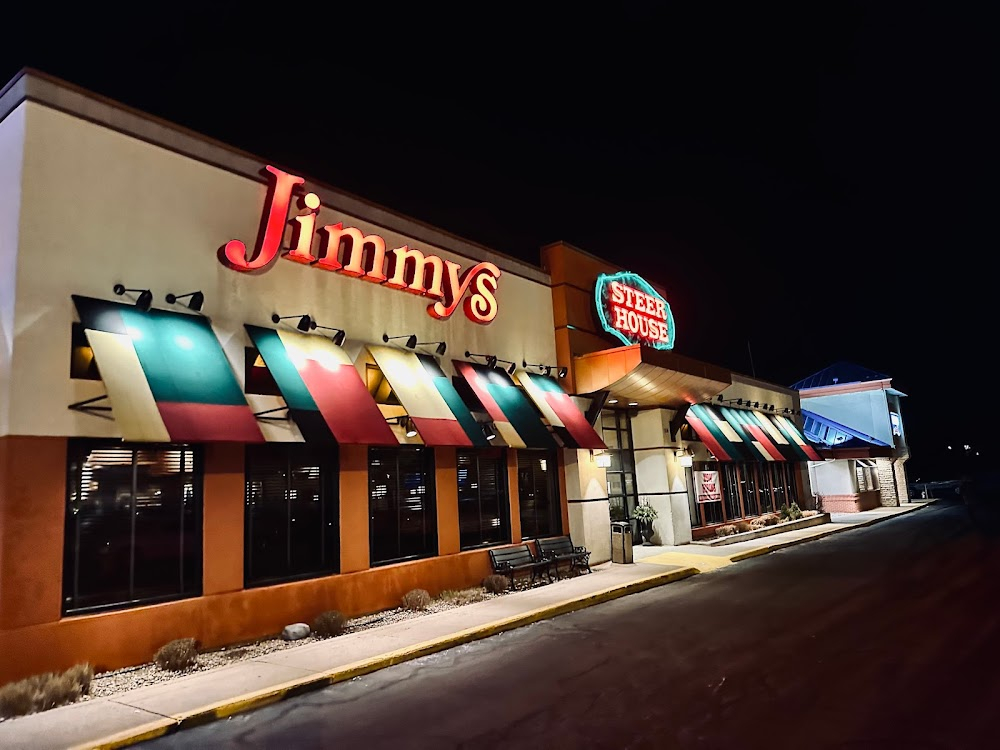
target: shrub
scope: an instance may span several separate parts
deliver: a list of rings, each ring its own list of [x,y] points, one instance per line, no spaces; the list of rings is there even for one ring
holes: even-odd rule
[[[196,664],[198,655],[196,642],[194,638],[181,638],[169,642],[160,648],[154,656],[153,661],[161,670],[178,671],[186,669]]]
[[[429,606],[432,600],[429,592],[423,589],[413,589],[405,594],[402,598],[402,604],[405,609],[410,610],[424,610]]]
[[[312,632],[320,637],[330,637],[340,635],[343,631],[345,623],[345,617],[341,612],[334,610],[321,612],[314,620],[312,626]]]
[[[507,577],[499,574],[492,574],[483,579],[482,585],[485,591],[492,594],[500,594],[506,592],[509,588],[510,583]]]
[[[78,664],[62,673],[48,673],[37,675],[3,686],[0,690],[0,718],[10,718],[37,712],[75,702],[83,694],[88,693],[93,675],[93,668],[88,664]]]
[[[448,590],[444,591],[439,595],[438,600],[447,604],[458,606],[475,603],[486,599],[486,592],[480,587],[457,590]]]
[[[727,524],[719,527],[716,531],[717,536],[722,537],[732,535],[736,533],[736,526],[732,524]]]
[[[89,694],[94,672],[93,668],[90,664],[82,663],[73,666],[64,673],[70,680],[79,685],[81,694],[85,696]]]
[[[797,520],[803,518],[803,512],[795,502],[792,502],[789,508],[789,516],[790,520]]]
[[[734,524],[737,533],[743,533],[751,530],[751,526],[749,522],[740,520]]]

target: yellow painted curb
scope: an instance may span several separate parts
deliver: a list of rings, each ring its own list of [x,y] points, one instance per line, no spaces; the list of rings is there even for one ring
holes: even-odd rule
[[[165,735],[183,728],[189,728],[278,702],[286,698],[328,686],[424,656],[581,609],[660,586],[698,574],[698,569],[691,567],[684,567],[634,581],[624,586],[605,589],[489,623],[340,667],[331,671],[292,681],[201,708],[163,721],[144,725],[136,730],[120,733],[92,743],[77,746],[72,750],[112,750]]]

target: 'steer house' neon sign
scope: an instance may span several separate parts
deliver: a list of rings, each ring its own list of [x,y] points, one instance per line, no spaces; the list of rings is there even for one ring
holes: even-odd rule
[[[599,274],[595,290],[595,300],[598,317],[603,328],[626,344],[640,344],[659,349],[673,349],[675,333],[673,317],[668,302],[641,277],[631,272],[621,272],[614,274]]]
[[[305,212],[294,217],[292,246],[281,254],[282,258],[319,269],[336,272],[436,300],[426,308],[435,319],[448,319],[464,299],[463,311],[475,323],[486,325],[495,319],[498,309],[495,294],[501,272],[494,263],[481,262],[464,270],[458,264],[404,245],[387,251],[384,238],[338,222],[316,229],[321,200],[315,193],[310,192],[301,197],[301,205]],[[220,249],[220,260],[231,269],[242,272],[264,272],[272,266],[280,250],[295,186],[304,183],[304,179],[268,165],[269,188],[256,247],[250,254],[242,241],[233,239]],[[321,237],[314,255],[314,240],[317,234]]]

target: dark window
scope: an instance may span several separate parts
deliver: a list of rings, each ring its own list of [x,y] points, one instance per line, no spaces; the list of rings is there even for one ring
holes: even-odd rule
[[[145,445],[71,438],[68,445],[67,506],[63,588],[64,592],[63,612],[68,613],[157,602],[200,595],[201,588],[201,509],[202,475],[200,452],[189,446]]]
[[[335,447],[318,447],[303,443],[247,445],[246,452],[245,524],[245,582],[248,587],[337,573],[339,561],[338,459]]]
[[[434,470],[433,450],[421,447],[387,448],[370,447],[369,454],[370,519],[369,527],[371,564],[375,565],[415,558],[435,556],[437,552],[437,523],[435,505]]]
[[[611,521],[631,520],[638,502],[632,441],[629,416],[626,410],[606,409],[601,412],[602,437],[608,448],[607,453],[611,462],[606,473]],[[637,538],[638,527],[634,529]]]
[[[86,336],[82,323],[73,322],[71,332],[71,349],[70,378],[75,379],[101,380],[94,353]]]
[[[517,455],[518,465],[518,483],[521,529],[522,539],[530,539],[561,534],[559,499],[556,480],[557,470],[557,459],[554,451],[527,450],[519,450]]]
[[[507,543],[511,541],[509,518],[509,501],[506,478],[507,474],[506,457],[504,449],[483,449],[457,452],[458,505],[461,549],[467,549],[488,545]]]
[[[245,393],[255,395],[282,395],[280,390],[274,378],[257,349],[253,347],[245,347]]]

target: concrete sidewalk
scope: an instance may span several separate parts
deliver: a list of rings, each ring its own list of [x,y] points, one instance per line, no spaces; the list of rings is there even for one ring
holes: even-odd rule
[[[725,566],[747,558],[880,521],[924,507],[927,503],[912,503],[900,508],[884,508],[860,514],[836,514],[829,524],[720,547],[689,545],[677,547],[634,547],[636,565],[602,564],[594,567],[594,573],[377,628],[310,643],[208,671],[200,672],[107,698],[94,699],[11,720],[0,722],[0,747],[21,750],[55,750],[124,747],[177,730],[219,719],[455,646]]]

